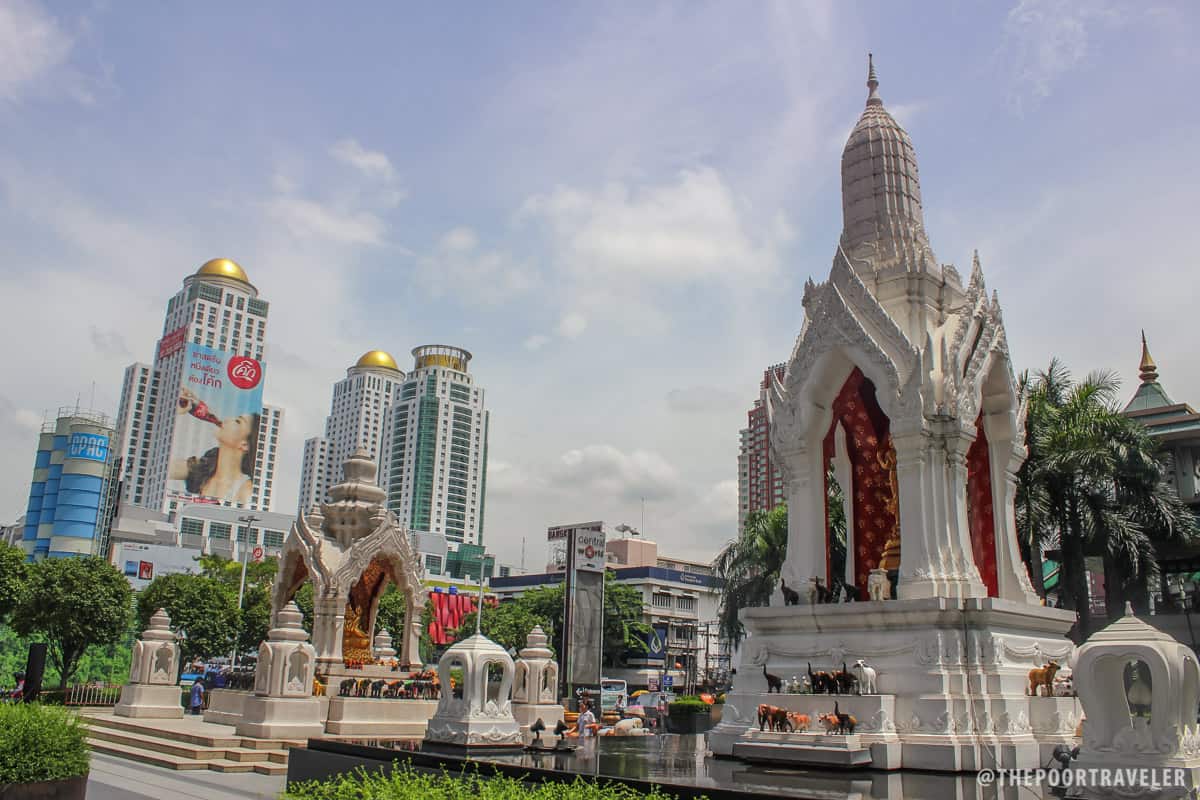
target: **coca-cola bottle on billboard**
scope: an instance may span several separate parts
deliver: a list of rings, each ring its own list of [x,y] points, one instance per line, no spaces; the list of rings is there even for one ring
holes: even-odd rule
[[[181,393],[179,400],[179,407],[181,412],[187,413],[200,420],[212,423],[216,425],[220,425],[221,421],[208,407],[205,403],[197,398],[190,390],[184,389]]]

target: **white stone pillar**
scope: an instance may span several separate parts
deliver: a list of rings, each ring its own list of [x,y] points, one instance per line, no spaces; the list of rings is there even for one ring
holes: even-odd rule
[[[343,656],[342,652],[346,598],[339,591],[330,595],[314,596],[314,611],[313,640],[316,652],[318,668],[322,673],[327,673],[331,670],[340,670],[343,665]]]
[[[893,427],[892,434],[897,460],[898,507],[900,516],[901,560],[897,591],[898,599],[915,599],[939,596],[940,554],[934,535],[932,492],[929,470],[928,435],[922,430],[902,434]]]
[[[809,447],[796,449],[782,454],[788,504],[788,549],[781,574],[790,587],[799,592],[802,598],[806,597],[811,578],[818,576],[827,581],[827,562],[824,473],[820,448]],[[772,598],[772,605],[782,604],[782,596],[777,586]]]
[[[946,596],[960,598],[978,598],[987,596],[987,588],[983,581],[974,558],[967,507],[968,471],[966,457],[975,436],[973,431],[961,426],[957,422],[943,431],[947,460],[945,477],[946,497],[946,534],[944,539],[948,547],[946,562],[948,573],[946,577]]]
[[[844,427],[839,421],[835,428],[835,452],[832,464],[835,478],[842,490],[844,498],[844,510],[846,522],[846,557],[845,568],[841,577],[847,584],[854,586],[855,567],[857,556],[854,545],[855,531],[855,505],[853,501],[855,493],[855,481],[851,467],[847,444],[847,435]]]
[[[131,662],[130,681],[122,690],[120,699],[114,710],[114,715],[139,718],[179,718],[183,716],[180,688],[177,683],[180,653],[177,637],[170,627],[170,620],[164,609],[160,608],[152,617],[140,640],[134,643]]]

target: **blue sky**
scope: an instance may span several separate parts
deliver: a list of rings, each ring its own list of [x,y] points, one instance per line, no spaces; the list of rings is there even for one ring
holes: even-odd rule
[[[1172,397],[1200,404],[1191,322],[1195,315],[1200,116],[1194,96],[1200,12],[1192,3],[1049,2],[656,4],[446,4],[438,10],[365,2],[336,12],[320,3],[202,4],[0,2],[0,330],[6,379],[0,386],[0,519],[22,513],[42,411],[82,399],[115,413],[123,366],[151,358],[167,300],[185,275],[213,256],[235,258],[271,304],[265,399],[287,408],[277,510],[293,509],[303,438],[321,433],[333,383],[365,349],[386,348],[406,366],[412,346],[441,341],[469,348],[493,413],[485,538],[506,562],[541,565],[546,525],[593,519],[638,524],[644,495],[647,532],[676,554],[706,559],[735,532],[737,436],[765,365],[786,359],[800,326],[803,281],[826,277],[840,228],[839,152],[863,105],[866,52],[875,51],[884,102],[915,139],[928,229],[937,257],[965,271],[978,247],[989,286],[999,291],[1016,366],[1038,368],[1056,353],[1076,372],[1115,368],[1132,393],[1143,326]]]

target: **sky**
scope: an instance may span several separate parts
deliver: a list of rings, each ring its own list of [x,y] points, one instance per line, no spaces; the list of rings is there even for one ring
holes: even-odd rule
[[[1143,327],[1171,398],[1200,406],[1200,379],[1192,353],[1197,292],[1200,107],[1192,93],[1200,62],[1200,8],[1192,3],[1053,0],[925,3],[453,3],[425,6],[363,2],[337,8],[318,2],[168,4],[0,0],[0,511],[0,522],[23,514],[42,419],[78,402],[115,415],[125,365],[152,359],[168,300],[187,275],[214,256],[236,259],[270,305],[265,401],[286,407],[274,510],[294,511],[304,439],[322,433],[334,383],[365,350],[386,349],[407,369],[413,346],[441,342],[465,347],[492,414],[484,541],[504,564],[543,566],[546,526],[599,519],[639,527],[669,555],[706,560],[736,534],[738,437],[766,366],[787,359],[801,326],[803,283],[827,277],[841,225],[839,154],[864,104],[867,52],[874,52],[885,105],[910,133],[918,152],[927,230],[937,257],[967,275],[974,248],[1001,301],[1015,368],[1037,370],[1057,356],[1076,374],[1114,369],[1132,395]]]

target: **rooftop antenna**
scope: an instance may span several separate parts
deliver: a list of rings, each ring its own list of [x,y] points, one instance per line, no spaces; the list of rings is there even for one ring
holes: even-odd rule
[[[526,568],[526,538],[524,535],[522,538],[521,569],[522,573],[524,573]]]
[[[645,530],[645,499],[643,495],[641,498],[641,521],[639,530],[644,534]]]

